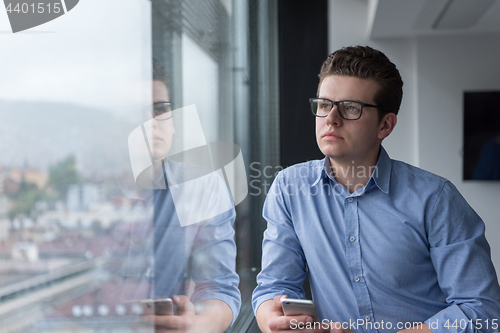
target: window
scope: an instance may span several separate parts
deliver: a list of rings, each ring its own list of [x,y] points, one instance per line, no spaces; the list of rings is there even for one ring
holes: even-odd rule
[[[154,101],[151,84],[154,58],[168,74],[168,101],[176,109],[195,105],[199,123],[205,142],[228,142],[239,146],[245,166],[248,195],[236,208],[235,237],[238,251],[236,264],[243,299],[242,314],[251,315],[250,296],[260,264],[261,239],[265,224],[261,216],[262,203],[279,165],[277,33],[277,10],[275,1],[187,0],[113,0],[105,1],[89,0],[76,6],[67,16],[31,30],[36,32],[7,36],[2,48],[10,50],[0,55],[1,170],[0,174],[0,327],[7,332],[72,332],[81,328],[93,329],[97,332],[126,332],[146,308],[140,310],[138,301],[151,294],[151,284],[143,281],[154,281],[153,250],[157,243],[144,221],[153,221],[157,212],[151,196],[138,183],[130,153],[133,133],[141,133]],[[193,130],[193,117],[186,113],[175,118],[175,130],[184,136],[181,146],[172,146],[180,152],[197,145],[198,131]],[[187,283],[183,288],[189,293],[196,287]],[[233,331],[238,331],[242,324],[237,322]],[[152,330],[144,325],[143,332]]]

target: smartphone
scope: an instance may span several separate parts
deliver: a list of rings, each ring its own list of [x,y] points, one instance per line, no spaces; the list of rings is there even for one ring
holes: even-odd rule
[[[139,305],[140,304],[145,308],[150,309],[154,309],[154,314],[157,315],[172,315],[174,314],[173,303],[171,299],[172,298],[163,298],[161,299],[148,299],[139,301]]]
[[[308,315],[312,317],[315,322],[320,322],[315,303],[311,300],[298,299],[282,298],[281,301],[282,308],[285,315],[289,316]]]

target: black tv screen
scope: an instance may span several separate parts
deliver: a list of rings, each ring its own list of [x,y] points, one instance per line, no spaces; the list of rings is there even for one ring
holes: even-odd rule
[[[463,180],[500,180],[500,91],[492,91],[490,92],[464,92],[464,143],[463,176]]]

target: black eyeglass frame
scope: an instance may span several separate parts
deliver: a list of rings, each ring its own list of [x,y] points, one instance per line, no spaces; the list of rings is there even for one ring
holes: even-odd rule
[[[153,103],[153,111],[151,112],[152,118],[158,121],[163,121],[171,119],[173,115],[172,108],[173,110],[173,103],[169,101],[160,101],[162,102],[157,102]],[[171,110],[168,112],[170,112],[170,116],[168,118],[164,119],[157,119],[154,115],[154,106],[158,105],[161,104],[167,104],[169,105]]]
[[[357,120],[361,117],[362,113],[364,107],[372,107],[380,109],[387,110],[387,109],[383,107],[365,103],[357,101],[347,100],[337,101],[333,101],[328,99],[322,98],[309,98],[309,102],[311,106],[311,112],[317,117],[326,118],[331,112],[334,106],[337,106],[337,111],[339,115],[342,119],[349,120]],[[348,102],[357,103],[361,105],[361,108],[360,113],[358,118],[346,118],[342,115],[340,111],[339,104],[344,102]],[[314,111],[312,105],[313,107],[313,101],[319,101],[317,100],[322,100],[331,102],[332,103],[332,107],[327,115],[323,116],[317,115]]]

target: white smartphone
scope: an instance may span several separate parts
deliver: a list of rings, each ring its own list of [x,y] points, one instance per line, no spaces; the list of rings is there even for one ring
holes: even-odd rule
[[[148,299],[139,301],[139,305],[140,304],[145,308],[149,308],[154,309],[154,314],[157,315],[172,315],[174,314],[173,305],[171,298],[164,298],[160,299]]]
[[[315,322],[319,322],[319,318],[317,310],[315,303],[311,300],[298,299],[282,298],[281,301],[282,308],[285,315],[289,316],[308,315],[312,317]]]

